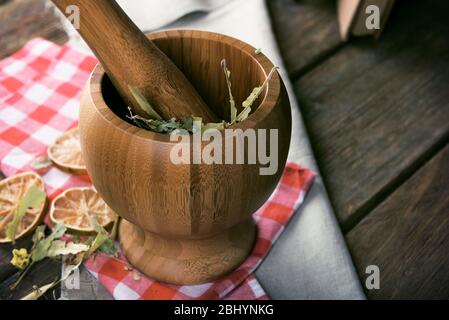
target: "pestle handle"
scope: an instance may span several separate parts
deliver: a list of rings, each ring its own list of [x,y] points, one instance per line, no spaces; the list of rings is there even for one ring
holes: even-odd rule
[[[138,28],[114,0],[51,0],[64,14],[68,6],[75,5],[80,9],[80,27],[78,31],[102,64],[106,72],[126,103],[132,107],[134,112],[142,116],[148,116],[141,108],[130,91],[129,86],[137,87],[161,116],[167,120],[174,117],[178,118],[192,116],[202,117],[205,122],[217,122],[218,119],[205,103],[185,76],[169,58],[150,40]]]

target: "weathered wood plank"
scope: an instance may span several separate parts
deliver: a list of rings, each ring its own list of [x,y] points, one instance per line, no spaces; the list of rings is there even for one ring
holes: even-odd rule
[[[53,260],[48,258],[40,262],[31,268],[28,274],[23,279],[15,290],[10,289],[11,285],[18,279],[18,273],[10,277],[0,283],[0,300],[15,300],[20,299],[32,292],[37,288],[51,283],[60,278],[61,274],[61,262],[57,260]],[[55,288],[47,292],[41,299],[52,299],[59,298],[60,293],[59,286],[56,286]]]
[[[338,31],[336,1],[332,0],[270,0],[268,3],[272,19],[273,28],[280,48],[290,75],[294,78],[303,72],[307,67],[316,63],[332,52],[340,46],[341,42]]]
[[[20,49],[26,42],[36,37],[41,37],[50,40],[59,44],[65,43],[68,39],[67,34],[64,30],[59,18],[55,14],[54,8],[48,5],[48,0],[12,0],[0,5],[0,59],[9,55]]]
[[[365,269],[367,265],[377,265],[380,269],[380,290],[371,290],[367,292],[368,296],[375,299],[449,299],[449,210],[449,146],[447,146],[384,202],[364,219],[352,230],[347,235],[347,240],[361,279],[366,278]]]
[[[379,42],[366,39],[357,41],[342,48],[339,52],[297,81],[295,87],[320,167],[342,226],[347,230],[373,208],[424,162],[448,141],[449,129],[449,91],[446,86],[449,81],[449,27],[447,20],[449,1],[436,1],[424,2],[416,0],[398,2],[385,32]]]

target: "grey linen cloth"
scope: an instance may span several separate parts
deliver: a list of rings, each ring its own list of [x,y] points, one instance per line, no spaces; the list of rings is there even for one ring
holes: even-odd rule
[[[256,273],[256,277],[272,299],[366,299],[363,291],[321,178],[318,177],[303,204]],[[280,72],[289,93],[293,119],[293,129],[289,160],[296,162],[319,173],[293,90],[282,61],[271,26],[265,0],[118,0],[120,5],[140,28],[145,31],[153,31],[161,29],[196,29],[222,33],[240,39],[258,48],[280,68]]]

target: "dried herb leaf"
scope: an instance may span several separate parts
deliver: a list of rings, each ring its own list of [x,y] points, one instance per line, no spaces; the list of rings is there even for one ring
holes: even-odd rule
[[[75,243],[81,243],[81,239],[80,236],[76,235],[72,235],[72,241]]]
[[[151,118],[149,119],[133,114],[131,108],[128,108],[130,113],[127,118],[140,128],[159,133],[171,133],[176,130],[181,129],[187,130],[190,133],[203,132],[210,129],[222,130],[237,122],[241,122],[248,118],[252,110],[252,106],[268,84],[275,72],[279,68],[275,67],[272,69],[262,85],[253,89],[249,96],[242,104],[243,110],[238,114],[235,101],[232,92],[232,85],[230,79],[230,71],[227,66],[225,58],[221,62],[221,66],[225,75],[228,89],[230,108],[230,115],[231,121],[228,123],[224,121],[219,123],[213,123],[203,124],[202,119],[194,116],[186,118],[180,120],[174,119],[167,121],[163,120],[154,110],[137,88],[129,86],[129,88],[141,105],[143,109],[147,110]],[[262,51],[258,49],[254,52],[259,55]]]
[[[36,244],[34,249],[31,254],[32,256],[32,260],[33,262],[37,262],[42,260],[48,256],[48,253],[53,241],[62,237],[65,233],[67,229],[64,224],[60,223],[58,223],[55,227],[54,231],[47,237],[38,241]]]
[[[65,241],[58,240],[54,240],[56,241],[53,241],[48,251],[47,256],[50,257],[56,257],[62,255],[70,255],[68,254],[74,255],[79,253],[88,251],[89,250],[89,246],[85,244],[83,244],[71,242],[66,243]]]
[[[46,227],[45,225],[41,225],[37,227],[32,237],[33,246],[32,249],[33,250],[38,242],[44,238],[45,238],[45,233]]]
[[[231,73],[227,67],[227,63],[225,59],[221,60],[221,65],[224,72],[227,84],[229,97],[230,109],[230,115],[231,123],[234,123],[236,119],[237,115],[237,110],[232,92],[232,85],[230,79],[230,75]]]
[[[90,245],[90,247],[86,255],[89,256],[99,250],[109,255],[114,255],[117,251],[114,241],[110,238],[108,233],[102,226],[98,224],[97,220],[91,216],[89,220],[91,225],[97,233],[96,237],[93,240]]]
[[[162,120],[163,118],[157,113],[153,107],[142,94],[138,88],[132,86],[128,86],[129,89],[135,99],[139,105],[141,109],[143,109],[148,115],[151,119]]]
[[[108,255],[113,256],[116,254],[117,250],[117,249],[113,240],[109,238],[107,240],[103,242],[103,243],[99,248],[100,251]]]
[[[211,129],[220,130],[225,130],[228,124],[224,121],[220,123],[213,123],[203,124],[202,128],[202,132],[204,132]]]
[[[268,76],[262,85],[259,87],[254,88],[253,90],[246,100],[242,103],[242,105],[244,109],[237,117],[237,122],[240,122],[246,119],[249,115],[251,111],[251,108],[254,103],[263,91],[264,89],[268,84],[274,74],[278,68],[279,67],[273,67]]]
[[[119,222],[120,222],[120,216],[116,214],[115,213],[115,217],[113,226],[110,234],[110,238],[113,240],[116,240],[117,238]]]
[[[192,118],[184,118],[180,120],[172,119],[168,121],[162,120],[147,119],[138,115],[134,115],[129,107],[128,109],[130,114],[126,117],[132,121],[140,128],[159,133],[171,133],[178,129],[184,129],[191,132],[193,122]]]
[[[236,121],[238,122],[242,122],[244,120],[248,118],[251,111],[251,107],[248,107],[242,110],[242,111],[238,116]]]
[[[193,117],[187,117],[189,118],[185,118],[182,120],[182,124],[181,129],[183,129],[189,132],[193,132]]]
[[[26,213],[27,209],[31,208],[36,209],[40,207],[45,199],[46,195],[45,192],[37,188],[34,183],[27,191],[24,196],[20,200],[18,206],[14,213],[14,217],[12,221],[8,225],[6,229],[6,234],[9,239],[14,242],[16,237],[16,232],[19,225]]]

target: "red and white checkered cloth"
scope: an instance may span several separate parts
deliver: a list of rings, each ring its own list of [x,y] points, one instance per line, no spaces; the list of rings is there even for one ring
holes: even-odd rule
[[[77,125],[80,94],[97,60],[67,45],[61,47],[42,39],[31,40],[22,50],[0,62],[0,148],[1,170],[8,176],[33,169],[33,164],[37,158],[46,155],[47,147],[64,132]],[[142,275],[137,281],[134,272],[128,271],[127,263],[123,257],[119,259],[100,254],[86,262],[86,266],[113,295],[117,299],[267,299],[267,296],[252,273],[263,260],[301,203],[315,176],[313,172],[296,164],[288,163],[280,183],[273,195],[253,216],[258,226],[258,239],[252,253],[240,267],[229,275],[215,282],[193,286],[175,286],[156,282]],[[46,184],[49,197],[53,198],[66,189],[71,187],[91,185],[89,177],[67,174],[53,166],[41,173]]]

